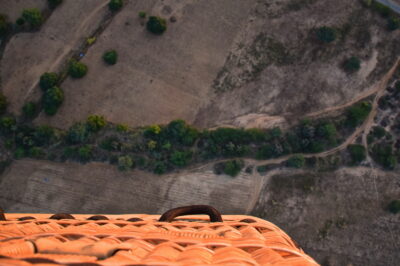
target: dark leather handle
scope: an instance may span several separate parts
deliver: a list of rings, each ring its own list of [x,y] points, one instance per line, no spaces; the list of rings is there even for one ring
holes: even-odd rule
[[[210,218],[210,222],[223,222],[220,212],[214,208],[210,206],[206,205],[190,205],[192,206],[187,206],[175,208],[170,210],[166,212],[160,217],[159,221],[162,222],[169,222],[173,221],[173,219],[179,216],[188,215],[203,214],[207,214]]]

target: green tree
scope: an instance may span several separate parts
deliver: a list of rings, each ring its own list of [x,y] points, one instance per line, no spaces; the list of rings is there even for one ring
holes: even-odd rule
[[[107,64],[112,65],[116,64],[118,57],[118,55],[116,51],[114,50],[110,50],[106,51],[103,55],[103,59]]]
[[[19,26],[21,26],[25,24],[25,19],[21,17],[20,17],[16,20],[16,24]]]
[[[6,112],[8,104],[7,98],[0,92],[0,115],[2,115]]]
[[[45,91],[55,86],[57,86],[57,84],[59,80],[59,76],[57,73],[51,72],[47,72],[43,74],[42,74],[40,78],[39,85],[42,90]]]
[[[85,64],[74,59],[71,59],[69,65],[68,72],[71,77],[76,78],[81,78],[87,74],[88,68]]]
[[[147,14],[145,13],[147,12],[141,11],[140,10],[138,14],[140,18],[146,18]]]
[[[336,40],[337,36],[336,30],[330,27],[324,26],[317,29],[316,34],[317,38],[322,42],[326,43],[330,43]]]
[[[8,116],[0,118],[0,131],[7,134],[12,132],[16,130],[16,120],[14,117],[10,116]]]
[[[395,214],[400,213],[400,200],[396,199],[398,200],[395,200],[391,201],[388,205],[388,209],[391,213]]]
[[[345,61],[343,65],[344,70],[349,73],[353,73],[359,70],[361,65],[361,62],[359,58],[354,56],[346,60]]]
[[[2,14],[0,14],[0,37],[3,37],[8,34],[9,30],[9,24],[7,20],[7,16]]]
[[[47,90],[46,90],[42,97],[42,102],[44,110],[46,114],[51,116],[55,114],[62,103],[64,99],[64,94],[62,90],[58,87],[55,86],[51,88]]]
[[[110,10],[115,12],[116,11],[117,11],[121,9],[123,5],[123,1],[121,0],[110,0],[109,4],[108,5]]]
[[[166,20],[160,17],[156,16],[150,16],[146,26],[148,31],[149,31],[155,34],[160,35],[164,32],[167,28]]]
[[[78,144],[83,143],[87,141],[90,135],[90,133],[88,129],[86,124],[78,122],[79,123],[76,123],[70,127],[67,133],[67,139],[68,143],[73,144]]]
[[[38,147],[31,147],[28,152],[29,153],[29,157],[37,159],[41,159],[45,157],[45,151],[42,149]]]
[[[89,145],[85,145],[81,147],[78,150],[79,159],[84,162],[89,161],[92,156],[92,147]]]
[[[166,166],[165,162],[161,161],[157,161],[154,166],[154,173],[159,174],[159,175],[164,174],[167,170],[167,164]]]
[[[35,115],[37,111],[37,105],[33,102],[29,102],[25,104],[22,109],[23,111],[24,116],[28,118],[33,118]]]
[[[347,110],[347,119],[346,123],[351,127],[355,127],[360,124],[367,118],[369,114],[372,109],[372,106],[370,102],[363,101],[365,102],[358,103],[354,105]]]
[[[390,31],[392,31],[396,30],[400,28],[400,19],[396,17],[390,17],[388,20],[388,24],[387,26]]]
[[[352,164],[358,164],[362,162],[362,161],[366,159],[366,150],[364,146],[358,144],[348,145],[347,149],[350,155],[352,160]]]
[[[103,116],[95,115],[90,115],[87,119],[87,125],[89,130],[93,132],[97,132],[98,131],[104,127],[105,127],[107,123],[104,117]]]
[[[132,169],[134,166],[134,162],[130,156],[128,155],[124,155],[126,156],[120,156],[118,159],[118,169],[121,171],[126,171]]]
[[[172,153],[170,161],[173,164],[180,167],[186,166],[189,162],[193,153],[186,151],[174,151],[176,152]]]
[[[55,131],[52,127],[45,125],[41,125],[36,128],[34,134],[33,134],[35,141],[36,144],[40,146],[45,145],[52,143],[56,136]]]
[[[305,159],[303,155],[295,155],[291,157],[290,157],[288,161],[287,162],[287,166],[290,167],[297,168],[301,168],[303,167],[305,163]]]
[[[239,160],[231,160],[224,163],[224,168],[223,170],[225,174],[233,177],[237,176],[240,172],[244,165],[243,161]]]
[[[27,22],[29,23],[32,28],[36,28],[40,27],[43,22],[43,18],[41,13],[39,9],[35,8],[32,8],[28,9],[24,9],[22,14],[22,18]]]

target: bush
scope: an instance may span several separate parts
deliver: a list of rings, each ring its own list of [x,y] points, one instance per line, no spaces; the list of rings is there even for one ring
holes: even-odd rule
[[[41,13],[39,9],[35,8],[32,8],[28,9],[24,9],[22,14],[22,18],[27,22],[29,23],[32,28],[36,28],[40,27],[43,21],[43,18]]]
[[[9,30],[9,23],[8,23],[6,15],[0,14],[0,37],[2,37],[6,35],[7,35],[7,34]]]
[[[89,161],[92,156],[92,147],[88,145],[84,145],[78,149],[78,155],[80,160],[84,162]]]
[[[42,90],[45,91],[57,85],[59,78],[58,74],[53,72],[47,72],[43,74],[42,74],[40,78],[39,85]]]
[[[382,4],[376,1],[372,1],[372,9],[377,12],[382,16],[384,17],[388,17],[391,13],[391,12],[390,8],[385,5]]]
[[[330,43],[336,40],[337,36],[336,30],[330,27],[324,26],[317,29],[316,34],[317,38],[322,42],[326,43]]]
[[[165,162],[161,161],[157,161],[154,166],[154,173],[159,174],[159,175],[164,174],[167,170],[167,164],[166,166]]]
[[[352,164],[358,164],[362,162],[362,161],[366,159],[366,150],[364,146],[358,144],[348,145],[347,149],[350,155],[352,160]]]
[[[97,132],[98,131],[104,127],[105,127],[107,123],[104,117],[103,116],[95,115],[90,115],[87,119],[87,125],[89,130],[93,132]]]
[[[8,104],[7,99],[0,91],[0,115],[3,115],[6,111]]]
[[[232,160],[224,163],[224,168],[223,170],[225,174],[233,177],[237,176],[240,172],[244,165],[243,161],[239,160]]]
[[[14,154],[14,158],[16,159],[20,159],[26,156],[25,150],[23,148],[19,147],[15,150]]]
[[[393,150],[391,145],[389,144],[375,144],[372,148],[372,156],[374,160],[385,168],[387,169],[391,169],[391,170],[395,168],[397,164],[397,159],[393,154]]]
[[[48,0],[48,4],[50,9],[54,9],[63,2],[61,1],[63,0]]]
[[[8,116],[6,117],[2,117],[0,120],[0,131],[7,134],[7,133],[11,133],[11,132],[16,130],[16,120],[14,117]]]
[[[121,171],[126,171],[132,169],[134,165],[134,163],[132,159],[129,155],[125,155],[127,156],[122,156],[118,157],[118,169]]]
[[[78,122],[71,126],[68,131],[66,136],[68,143],[73,144],[78,144],[83,143],[87,141],[90,135],[90,133],[87,128],[86,124]]]
[[[395,200],[391,201],[388,205],[388,209],[391,213],[395,214],[400,213],[400,200]]]
[[[24,116],[28,118],[32,118],[36,115],[37,109],[37,105],[33,102],[29,102],[25,104],[22,109],[23,111]]]
[[[127,132],[129,130],[129,126],[124,124],[117,124],[116,126],[116,130],[119,132]]]
[[[349,73],[353,73],[359,70],[361,65],[361,62],[359,58],[354,56],[350,58],[344,61],[346,62],[343,63],[343,67],[345,71]]]
[[[106,51],[103,55],[103,59],[107,64],[112,65],[116,64],[118,56],[117,52],[114,50],[108,50],[110,51]]]
[[[355,127],[363,122],[368,116],[372,108],[372,107],[371,103],[365,101],[360,103],[356,104],[348,109],[347,114],[347,118],[346,123],[351,127]]]
[[[74,78],[81,78],[86,75],[87,71],[88,71],[88,67],[84,64],[74,59],[71,59],[70,62],[68,70],[69,75]]]
[[[382,127],[378,126],[374,126],[376,127],[373,127],[373,129],[372,133],[375,139],[376,138],[380,139],[383,138],[386,134],[386,130]]]
[[[198,137],[199,133],[196,129],[186,124],[186,122],[182,120],[176,120],[172,121],[168,124],[163,132],[162,137],[163,139],[167,139],[175,143],[181,144],[187,146],[191,146],[195,142]]]
[[[51,127],[46,125],[42,125],[37,127],[33,135],[35,140],[35,143],[40,146],[43,145],[47,145],[52,142],[55,137],[55,130]]]
[[[290,167],[297,168],[301,168],[303,167],[305,163],[305,159],[303,155],[295,155],[291,157],[290,157],[288,161],[287,162],[287,166]]]
[[[120,149],[121,145],[118,138],[114,136],[108,136],[110,137],[106,137],[100,144],[100,147],[105,150],[110,151],[117,151]]]
[[[147,26],[147,30],[155,34],[160,35],[167,29],[166,22],[166,20],[160,17],[154,16],[150,16],[146,26]]]
[[[390,17],[388,21],[388,25],[387,26],[390,31],[392,31],[396,30],[400,28],[400,19],[396,17]]]
[[[16,24],[19,26],[23,26],[25,23],[25,19],[21,17],[20,17],[16,20]]]
[[[36,147],[31,147],[28,152],[29,153],[29,157],[37,159],[41,159],[45,157],[45,153],[42,148]]]
[[[115,12],[116,11],[117,11],[121,9],[123,5],[123,1],[121,0],[110,0],[109,4],[108,5],[110,10]]]
[[[192,153],[188,151],[184,151],[180,152],[181,151],[175,151],[171,156],[171,160],[170,158],[171,163],[177,166],[182,167],[187,165],[191,159]]]
[[[42,98],[42,102],[44,110],[46,114],[51,116],[55,114],[62,103],[64,99],[64,94],[62,90],[58,87],[55,86],[45,91]]]
[[[146,18],[147,15],[146,12],[142,11],[141,10],[138,14],[140,18]]]

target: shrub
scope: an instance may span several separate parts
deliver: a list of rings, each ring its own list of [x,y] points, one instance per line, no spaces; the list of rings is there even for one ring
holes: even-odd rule
[[[390,17],[388,21],[388,25],[387,26],[390,31],[392,31],[396,30],[400,28],[400,19],[396,17]]]
[[[336,126],[332,123],[325,123],[321,125],[320,125],[317,130],[318,135],[325,138],[329,140],[333,139],[337,135],[337,131]]]
[[[391,12],[390,8],[385,5],[382,4],[376,1],[372,1],[372,9],[377,12],[382,16],[384,17],[388,17],[391,13]]]
[[[100,147],[105,150],[112,151],[116,151],[120,149],[121,145],[117,137],[113,136],[110,136],[106,138],[100,143]]]
[[[15,150],[14,154],[14,158],[16,159],[20,159],[26,156],[25,150],[23,148],[19,147]]]
[[[368,116],[372,108],[372,107],[371,103],[364,101],[365,102],[358,103],[349,108],[347,112],[347,118],[346,122],[349,126],[354,127],[355,127],[363,122]]]
[[[45,91],[57,85],[59,78],[58,74],[53,72],[47,72],[43,74],[42,74],[40,78],[39,85],[42,90]]]
[[[23,111],[24,116],[28,118],[33,118],[35,115],[37,111],[37,105],[33,102],[29,102],[25,104],[22,109]]]
[[[375,139],[376,138],[380,139],[383,138],[386,134],[386,130],[382,127],[378,126],[374,126],[376,127],[373,127],[373,131],[372,133]]]
[[[170,158],[171,163],[177,166],[178,166],[182,167],[187,165],[191,158],[192,154],[191,152],[185,151],[179,152],[181,151],[175,151],[171,156],[171,160]]]
[[[63,2],[61,1],[63,0],[48,0],[48,4],[50,9],[54,9]]]
[[[41,146],[42,145],[47,145],[52,142],[55,137],[55,131],[52,127],[45,125],[40,125],[42,126],[38,126],[33,134],[35,141],[36,144]]]
[[[176,120],[172,121],[168,124],[163,132],[163,138],[182,145],[191,146],[195,142],[198,137],[199,133],[198,133],[197,129],[194,128],[186,124],[186,122],[182,120]]]
[[[147,30],[155,34],[160,35],[167,29],[166,20],[160,17],[154,16],[150,16],[146,26],[147,26]]]
[[[78,144],[83,143],[87,141],[90,135],[90,133],[88,129],[87,128],[86,124],[78,122],[79,123],[76,123],[70,127],[67,133],[67,141],[71,144]]]
[[[24,9],[22,14],[22,18],[27,22],[29,23],[32,28],[37,28],[42,25],[43,19],[42,15],[39,9],[35,8],[31,8],[29,9]]]
[[[276,156],[273,145],[269,144],[265,144],[267,145],[260,146],[262,147],[257,151],[256,158],[259,159],[268,159],[272,158]]]
[[[322,42],[326,43],[330,43],[336,40],[337,36],[336,30],[330,27],[324,26],[317,29],[316,34],[317,38]]]
[[[118,56],[117,52],[114,50],[108,50],[110,51],[106,51],[103,55],[103,59],[107,64],[112,65],[116,64]]]
[[[115,12],[116,11],[117,11],[121,9],[123,5],[123,1],[121,0],[110,0],[109,4],[108,5],[110,10]]]
[[[70,62],[68,70],[69,75],[74,78],[81,78],[86,75],[87,71],[88,71],[88,67],[84,64],[74,59],[71,59]]]
[[[89,37],[91,38],[87,38],[86,41],[87,45],[91,45],[94,44],[97,38],[95,37]]]
[[[0,14],[0,37],[2,37],[6,35],[7,35],[7,34],[9,30],[9,23],[8,23],[6,15]]]
[[[233,177],[237,176],[240,172],[244,165],[243,161],[239,160],[232,160],[224,163],[224,168],[223,170],[225,174]]]
[[[400,213],[400,200],[395,200],[391,201],[388,205],[388,209],[391,213],[395,214]]]
[[[134,167],[134,163],[132,159],[129,155],[125,155],[127,156],[122,156],[118,157],[118,169],[121,171],[126,171],[132,169]]]
[[[116,126],[116,130],[119,132],[127,132],[129,130],[129,126],[125,124],[117,124]]]
[[[45,91],[42,98],[42,102],[44,110],[46,114],[51,116],[55,114],[62,103],[64,99],[64,94],[62,90],[58,87],[55,86]]]
[[[161,128],[159,125],[152,125],[145,128],[143,135],[144,133],[144,137],[149,138],[157,138],[159,134],[160,134],[162,129]]]
[[[4,114],[6,111],[8,104],[7,99],[0,91],[0,115]]]
[[[6,117],[2,117],[0,120],[0,131],[4,133],[11,133],[11,132],[16,130],[16,120],[14,117],[8,116]]]
[[[352,160],[352,164],[358,164],[364,160],[366,159],[366,150],[364,146],[358,144],[348,145],[347,149],[350,154]]]
[[[389,144],[375,144],[372,148],[372,156],[374,160],[385,168],[388,169],[393,169],[396,167],[397,163],[397,159],[393,154],[393,150],[391,145]]]
[[[90,115],[87,119],[87,125],[89,130],[93,132],[97,132],[98,131],[104,127],[105,127],[107,123],[104,117],[103,116],[95,115]]]
[[[361,65],[361,62],[359,58],[354,56],[344,61],[346,62],[343,63],[343,67],[345,71],[349,73],[353,73],[359,70]]]
[[[80,160],[84,162],[88,161],[92,156],[92,147],[88,145],[84,145],[78,149],[78,155]]]
[[[147,14],[145,13],[147,12],[141,11],[140,10],[138,14],[140,18],[146,18]]]
[[[45,153],[42,148],[36,147],[31,147],[28,152],[29,153],[29,157],[37,159],[40,159],[45,157]]]
[[[287,165],[288,167],[299,168],[303,167],[305,163],[305,159],[303,155],[293,155],[295,156],[290,157],[288,161],[287,160]]]
[[[154,173],[159,174],[159,175],[164,174],[167,170],[167,164],[166,166],[165,162],[161,161],[157,161],[154,166]]]
[[[25,19],[21,17],[20,17],[16,20],[16,24],[19,26],[21,26],[25,24]]]

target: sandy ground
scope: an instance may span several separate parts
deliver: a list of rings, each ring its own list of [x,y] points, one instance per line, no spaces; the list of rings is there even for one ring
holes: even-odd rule
[[[41,10],[45,9],[47,6],[47,1],[45,0],[4,0],[0,1],[0,13],[7,15],[9,21],[15,23],[17,19],[21,16],[23,9],[28,8],[37,8]]]
[[[88,65],[89,69],[87,76],[80,80],[67,79],[62,85],[65,92],[65,102],[54,117],[49,119],[43,115],[38,118],[38,123],[49,123],[55,126],[64,128],[75,121],[84,119],[91,114],[101,114],[111,121],[135,126],[156,123],[166,123],[173,119],[180,118],[192,122],[200,105],[207,99],[209,90],[218,70],[223,66],[227,54],[243,20],[247,17],[247,8],[253,1],[229,0],[212,1],[130,1],[114,19],[108,27],[98,38],[82,61]],[[145,11],[149,14],[162,16],[168,18],[174,15],[178,21],[174,23],[168,22],[168,30],[161,36],[156,36],[146,31],[137,15],[139,11]],[[119,55],[118,64],[108,67],[102,60],[102,54],[109,49],[115,49]]]
[[[14,35],[7,45],[4,52],[0,67],[0,72],[2,84],[2,90],[10,102],[9,111],[20,114],[21,108],[26,101],[40,96],[40,92],[37,85],[41,74],[51,71],[58,71],[73,50],[77,48],[97,27],[102,18],[107,11],[106,0],[101,1],[95,0],[80,1],[78,6],[74,0],[66,0],[54,11],[50,17],[38,32],[26,33],[21,33]]]

